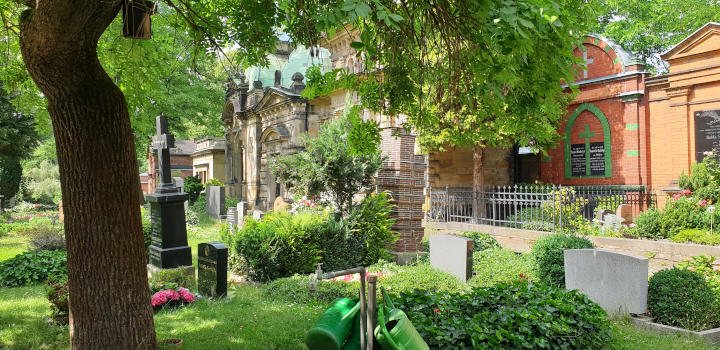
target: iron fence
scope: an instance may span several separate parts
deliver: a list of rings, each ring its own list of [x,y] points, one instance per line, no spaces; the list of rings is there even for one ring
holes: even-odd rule
[[[501,186],[476,190],[466,187],[448,187],[437,189],[430,188],[430,209],[426,218],[431,221],[471,223],[549,231],[558,231],[572,219],[580,216],[591,221],[599,208],[615,212],[619,205],[624,204],[631,206],[634,215],[656,204],[655,194],[647,193],[642,186],[558,186],[516,185],[514,186]]]

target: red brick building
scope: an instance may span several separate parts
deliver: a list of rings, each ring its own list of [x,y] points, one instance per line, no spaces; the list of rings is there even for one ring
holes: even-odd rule
[[[172,177],[180,177],[184,178],[193,175],[193,163],[190,155],[195,151],[195,140],[175,140],[175,147],[170,149],[170,157],[171,173]],[[154,193],[159,177],[159,167],[156,154],[148,147],[147,152],[148,172],[140,175],[141,186],[144,194]]]
[[[583,58],[586,63],[574,84],[580,92],[568,108],[568,120],[559,127],[561,138],[558,146],[542,155],[540,161],[540,180],[547,183],[571,185],[649,185],[649,149],[647,143],[649,135],[649,117],[645,92],[645,81],[648,75],[642,64],[632,58],[628,52],[603,37],[588,34],[582,48],[576,48],[575,56]]]

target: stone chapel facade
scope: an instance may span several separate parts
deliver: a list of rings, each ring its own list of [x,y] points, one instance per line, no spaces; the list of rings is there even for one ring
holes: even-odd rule
[[[222,117],[226,124],[226,194],[246,202],[249,212],[254,210],[267,211],[273,209],[275,201],[280,198],[287,202],[291,201],[290,194],[282,183],[276,179],[268,167],[268,160],[275,156],[296,153],[303,149],[300,137],[306,133],[315,137],[321,125],[332,118],[340,116],[346,104],[347,92],[343,90],[336,91],[329,95],[309,100],[300,96],[305,87],[304,74],[309,65],[319,63],[328,69],[343,68],[355,74],[362,74],[363,68],[362,60],[350,46],[351,42],[357,40],[356,32],[343,31],[321,44],[324,48],[312,58],[305,47],[292,48],[281,45],[270,57],[271,66],[267,68],[252,68],[228,81],[227,88],[227,97]],[[372,118],[379,123],[383,154],[389,157],[376,177],[377,191],[390,191],[395,208],[393,214],[397,221],[393,229],[399,232],[400,238],[395,244],[395,252],[402,256],[404,252],[413,253],[419,249],[423,235],[422,226],[426,162],[424,156],[415,154],[415,136],[403,130],[395,119],[365,111],[363,118]],[[357,104],[357,96],[351,93],[352,102]]]

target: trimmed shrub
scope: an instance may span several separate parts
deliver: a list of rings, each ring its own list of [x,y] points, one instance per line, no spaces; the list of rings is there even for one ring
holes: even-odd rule
[[[364,243],[362,248],[364,251],[362,262],[365,267],[374,264],[381,259],[390,259],[389,246],[398,239],[398,233],[390,229],[396,220],[390,217],[393,206],[391,206],[388,192],[375,193],[365,197],[360,204],[353,209],[350,214],[348,220],[350,224],[351,230]]]
[[[720,244],[720,234],[710,234],[709,230],[701,229],[686,229],[681,231],[670,239],[671,241],[680,243],[689,242],[710,245],[716,245]]]
[[[535,262],[536,273],[539,281],[545,284],[561,288],[565,288],[564,257],[564,250],[571,249],[581,249],[594,248],[593,243],[586,238],[572,235],[560,234],[553,234],[541,238],[535,242],[532,248],[532,252]]]
[[[656,238],[666,238],[665,231],[662,230],[662,219],[663,213],[659,210],[655,208],[651,208],[646,211],[639,214],[635,220],[635,232],[639,237]]]
[[[459,235],[473,240],[473,251],[476,252],[482,251],[490,249],[500,248],[501,247],[497,240],[489,234],[471,231],[467,231],[459,234]]]
[[[473,253],[473,268],[474,276],[467,282],[474,287],[488,287],[501,282],[513,282],[521,279],[538,280],[535,275],[533,258],[530,254],[524,253],[517,253],[508,249],[497,248]]]
[[[23,253],[4,261],[0,262],[0,286],[5,287],[15,287],[41,283],[45,282],[49,277],[62,277],[67,275],[67,257],[65,251],[31,251]]]
[[[718,313],[717,298],[703,276],[695,272],[685,269],[672,268],[659,271],[649,279],[648,294],[648,308],[655,321],[666,325],[675,326],[696,331],[701,331],[718,326]]]
[[[25,233],[31,238],[29,243],[33,250],[39,251],[42,250],[66,250],[66,243],[64,234],[60,226],[43,225],[39,225],[26,230]]]
[[[602,308],[578,292],[521,282],[499,284],[488,288],[474,288],[471,292],[463,294],[416,292],[399,294],[392,297],[396,307],[405,311],[415,328],[432,349],[603,349],[610,338],[610,325]]]

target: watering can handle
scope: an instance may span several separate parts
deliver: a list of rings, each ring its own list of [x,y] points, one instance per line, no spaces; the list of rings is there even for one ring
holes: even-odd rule
[[[386,324],[384,315],[384,311],[385,307],[381,306],[378,311],[378,325],[380,329],[380,331],[383,335],[389,344],[392,348],[393,349],[399,350],[400,348],[399,347],[390,336],[390,335],[386,327]]]
[[[385,305],[393,310],[395,307],[386,290],[384,287],[381,287],[381,291],[383,295],[383,300]]]

